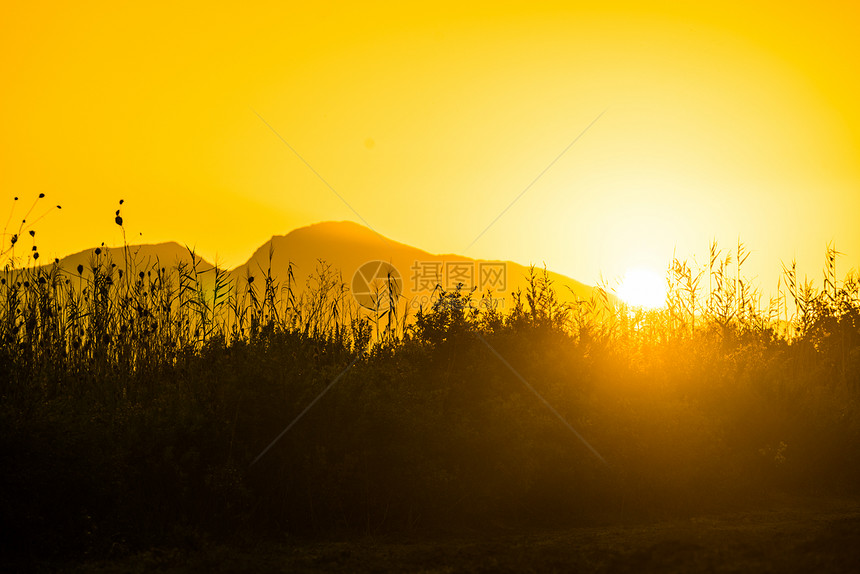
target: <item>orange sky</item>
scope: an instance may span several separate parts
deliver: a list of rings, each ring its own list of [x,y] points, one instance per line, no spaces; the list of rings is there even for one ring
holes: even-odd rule
[[[359,219],[258,117],[259,113],[377,232],[431,251],[540,263],[587,282],[619,276],[632,266],[663,269],[674,251],[704,260],[712,236],[728,247],[739,236],[753,249],[748,271],[771,289],[781,261],[797,257],[802,271],[819,279],[825,243],[833,239],[844,254],[840,270],[860,266],[860,70],[859,9],[847,3],[744,2],[711,8],[691,3],[524,3],[501,8],[494,2],[465,9],[460,3],[288,4],[162,2],[6,3],[0,9],[0,196],[7,214],[15,194],[28,204],[40,192],[64,207],[37,225],[43,258],[122,240],[112,216],[120,197],[130,241],[156,242],[173,239],[196,246],[202,255],[236,266],[267,238],[316,221]],[[606,112],[472,247],[467,247],[595,117]]]

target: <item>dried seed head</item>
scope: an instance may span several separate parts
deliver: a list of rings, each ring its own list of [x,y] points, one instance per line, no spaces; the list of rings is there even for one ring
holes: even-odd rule
[[[80,276],[81,273],[82,274],[84,267],[82,264],[80,264],[77,266],[77,270]]]
[[[34,237],[36,232],[34,231],[36,230],[30,230],[29,233],[30,236],[33,237]]]
[[[45,197],[45,194],[44,193],[40,193],[39,196],[40,199]]]

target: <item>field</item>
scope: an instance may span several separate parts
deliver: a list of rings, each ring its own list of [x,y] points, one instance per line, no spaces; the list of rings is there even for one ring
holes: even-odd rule
[[[9,570],[152,571],[730,571],[856,571],[860,457],[860,291],[855,274],[836,278],[836,250],[827,249],[822,288],[799,282],[788,265],[778,294],[765,305],[743,277],[744,246],[723,253],[714,244],[705,270],[674,261],[665,309],[630,309],[600,288],[591,299],[562,304],[546,273],[532,269],[526,292],[516,293],[506,314],[482,305],[479,293],[438,289],[433,306],[411,317],[383,277],[372,309],[358,306],[333,274],[319,271],[301,287],[288,269],[282,283],[272,269],[231,283],[216,268],[205,285],[194,264],[136,269],[132,256],[119,266],[100,248],[88,266],[66,271],[56,265],[6,270],[0,289],[0,448],[3,560]]]
[[[636,522],[618,517],[604,525],[561,529],[540,529],[512,532],[503,529],[432,536],[372,536],[333,541],[291,540],[277,544],[197,545],[193,547],[151,550],[114,560],[87,563],[68,568],[70,572],[113,573],[148,572],[421,572],[432,573],[459,572],[746,572],[856,572],[860,566],[860,550],[856,543],[860,520],[860,502],[856,499],[787,499],[783,497],[761,505],[755,510],[653,522]]]

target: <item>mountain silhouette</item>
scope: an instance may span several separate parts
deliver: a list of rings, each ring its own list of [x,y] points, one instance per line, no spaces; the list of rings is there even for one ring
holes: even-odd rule
[[[128,246],[128,267],[140,270],[162,267],[166,269],[175,268],[180,262],[191,264],[191,253],[188,248],[183,246],[176,242],[164,242],[166,243],[132,245]],[[60,262],[61,268],[67,271],[76,270],[80,264],[86,269],[91,269],[100,257],[103,263],[108,260],[119,269],[124,269],[126,265],[126,250],[122,247],[101,247],[84,250],[62,258]],[[198,268],[202,271],[212,269],[213,265],[199,256],[194,255],[198,260]],[[102,253],[96,255],[96,248]]]
[[[314,273],[325,268],[339,275],[350,288],[358,287],[366,277],[354,275],[366,263],[372,263],[367,269],[374,270],[372,262],[384,262],[386,269],[395,268],[401,279],[404,297],[416,311],[419,306],[428,307],[435,286],[450,289],[475,290],[475,297],[479,298],[489,289],[502,311],[512,304],[511,295],[519,289],[525,294],[529,272],[528,266],[508,261],[478,260],[455,254],[434,254],[383,236],[366,227],[351,221],[327,221],[296,229],[285,235],[274,236],[258,248],[245,263],[229,271],[230,279],[241,287],[246,285],[248,277],[263,279],[269,271],[277,285],[285,285],[290,264],[294,279],[293,290],[297,293],[305,287]],[[100,248],[102,254],[97,256],[92,248],[61,258],[59,266],[68,273],[75,274],[79,265],[89,271],[98,258],[108,258],[119,269],[126,269],[126,252],[129,256],[129,268],[136,272],[161,267],[174,270],[180,262],[189,265],[191,261],[190,250],[174,241],[158,244],[134,245],[127,247]],[[555,272],[546,271],[561,301],[570,301],[575,296],[586,300],[593,295],[594,287]],[[201,283],[206,290],[211,289],[213,264],[197,256]]]
[[[332,270],[340,272],[344,282],[353,286],[354,275],[366,262],[381,261],[395,268],[402,279],[405,297],[413,302],[413,308],[429,301],[433,289],[437,284],[446,289],[455,289],[458,283],[467,291],[477,287],[475,296],[479,297],[491,288],[493,297],[501,300],[505,308],[512,303],[510,297],[518,288],[525,292],[529,270],[527,266],[508,261],[478,260],[455,254],[434,254],[383,236],[366,227],[350,221],[319,223],[300,228],[282,236],[274,236],[257,250],[246,263],[233,270],[235,278],[242,281],[249,276],[264,276],[269,267],[276,281],[286,281],[287,269],[291,262],[299,288],[304,287],[305,279],[322,265],[330,265]],[[573,299],[571,292],[581,299],[591,298],[594,287],[560,274],[548,271],[548,276],[562,301]]]

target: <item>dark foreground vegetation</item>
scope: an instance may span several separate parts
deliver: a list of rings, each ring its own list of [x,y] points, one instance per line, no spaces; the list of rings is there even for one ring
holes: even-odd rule
[[[753,510],[661,520],[625,520],[623,516],[585,526],[519,529],[491,529],[435,535],[360,536],[337,540],[286,539],[276,543],[270,539],[227,544],[201,543],[191,546],[148,549],[116,559],[91,560],[66,567],[72,572],[119,574],[145,571],[219,573],[224,572],[273,573],[322,572],[367,573],[389,572],[464,573],[577,572],[645,574],[649,573],[734,572],[805,574],[812,572],[856,572],[860,561],[860,547],[856,543],[860,519],[860,505],[856,500],[834,499],[791,499],[781,495]]]
[[[279,283],[270,269],[231,285],[219,271],[209,271],[207,290],[194,264],[136,269],[131,252],[118,266],[100,249],[88,267],[66,270],[53,266],[5,271],[0,290],[0,553],[13,566],[158,555],[148,549],[212,547],[311,537],[400,535],[431,538],[449,532],[544,532],[636,520],[676,521],[717,512],[743,512],[775,493],[853,500],[860,482],[860,285],[853,274],[837,281],[835,250],[828,249],[822,289],[798,283],[793,267],[787,267],[777,295],[765,307],[742,277],[743,248],[726,255],[713,248],[708,268],[700,271],[674,262],[667,308],[649,312],[627,309],[600,289],[592,300],[565,305],[540,271],[504,313],[481,306],[481,294],[437,291],[434,306],[412,317],[404,316],[405,303],[382,282],[373,310],[358,308],[337,276],[321,267],[300,291],[290,268]],[[268,451],[263,450],[303,413]],[[564,425],[538,394],[577,432]]]

